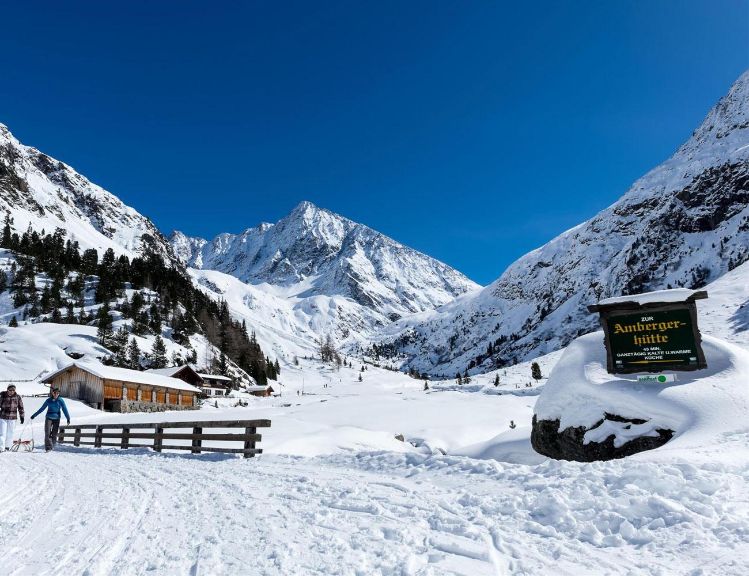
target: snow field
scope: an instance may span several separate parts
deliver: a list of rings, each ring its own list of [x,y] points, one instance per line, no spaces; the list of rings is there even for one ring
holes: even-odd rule
[[[4,551],[4,574],[158,574],[427,574],[431,575],[558,574],[744,574],[749,554],[746,503],[749,499],[749,467],[654,463],[628,460],[588,465],[548,461],[532,466],[492,462],[452,456],[374,452],[307,458],[264,456],[249,461],[231,457],[158,455],[147,451],[85,450],[62,448],[55,453],[3,454],[0,482],[10,488],[0,500],[5,511],[0,519],[0,543]]]

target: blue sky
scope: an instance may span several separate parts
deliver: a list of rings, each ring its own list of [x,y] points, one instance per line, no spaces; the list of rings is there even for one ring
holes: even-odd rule
[[[174,229],[208,238],[281,218],[301,200],[308,200],[370,226],[454,266],[482,284],[495,280],[510,262],[614,202],[636,178],[668,157],[686,138],[749,63],[749,4],[742,0],[683,1],[433,2],[172,2],[11,2],[2,8],[3,48],[0,52],[0,118],[19,139],[65,161],[148,216],[167,234]]]

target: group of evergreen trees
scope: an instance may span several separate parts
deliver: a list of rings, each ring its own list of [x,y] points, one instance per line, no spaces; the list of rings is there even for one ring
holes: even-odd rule
[[[172,341],[189,347],[189,335],[202,332],[211,344],[219,348],[220,354],[206,369],[227,373],[229,359],[261,384],[278,377],[280,366],[265,356],[253,334],[249,334],[245,323],[232,319],[225,302],[216,302],[195,287],[183,270],[165,264],[160,255],[150,251],[131,260],[125,255],[116,256],[112,249],[106,250],[100,257],[96,249],[88,249],[81,253],[78,242],[66,239],[64,230],[58,228],[53,234],[39,233],[30,228],[20,236],[13,230],[13,219],[6,215],[0,242],[0,247],[16,252],[16,260],[10,270],[10,279],[4,271],[0,272],[0,291],[11,289],[15,307],[23,307],[23,319],[30,317],[58,323],[96,324],[101,342],[115,354],[110,360],[117,365],[142,370],[144,357],[149,368],[167,365],[165,346],[161,334],[163,325],[170,327]],[[130,320],[130,332],[135,335],[156,334],[153,349],[143,356],[134,338],[126,331],[112,332],[111,310],[121,311],[123,318]],[[84,306],[92,300],[101,305],[95,315],[87,314]],[[47,280],[40,291],[37,286],[37,274],[44,274]],[[126,287],[135,290],[129,300],[126,295]],[[194,355],[184,361],[198,361]],[[10,325],[18,323],[15,317]]]

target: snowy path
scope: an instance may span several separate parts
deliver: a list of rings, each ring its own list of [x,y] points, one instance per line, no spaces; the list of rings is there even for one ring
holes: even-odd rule
[[[446,456],[382,453],[306,458],[266,456],[252,460],[160,454],[143,451],[78,450],[70,448],[49,454],[2,454],[0,484],[7,489],[0,497],[0,545],[3,551],[2,574],[128,574],[467,574],[745,574],[749,560],[749,466],[731,468],[627,461],[583,465],[557,462],[528,466]]]

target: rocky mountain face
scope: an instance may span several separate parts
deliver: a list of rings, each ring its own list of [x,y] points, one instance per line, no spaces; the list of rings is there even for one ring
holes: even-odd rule
[[[466,369],[475,372],[534,357],[563,347],[577,336],[597,327],[597,319],[586,311],[586,306],[600,298],[672,287],[699,288],[749,259],[749,71],[737,80],[727,95],[718,102],[692,136],[671,158],[638,180],[620,200],[599,214],[516,261],[495,282],[477,293],[469,294],[434,311],[404,319],[386,328],[381,341],[408,357],[410,366],[435,374],[453,375]]]
[[[210,241],[198,238],[189,238],[175,231],[170,238],[175,252],[188,267],[224,272],[252,285],[268,284],[274,293],[300,299],[318,296],[338,296],[346,298],[383,316],[385,323],[413,313],[432,309],[468,292],[477,290],[479,286],[445,264],[400,244],[378,232],[307,202],[302,202],[287,216],[275,224],[262,224],[238,234],[222,234]]]
[[[160,254],[168,262],[176,262],[170,244],[150,220],[122,202],[117,197],[91,182],[67,165],[31,147],[23,145],[13,136],[5,125],[0,124],[0,218],[4,212],[13,218],[15,231],[22,234],[30,224],[37,231],[44,229],[51,234],[56,228],[65,229],[68,238],[78,241],[82,249],[95,248],[101,253],[110,247],[118,254],[134,255],[147,248]]]

